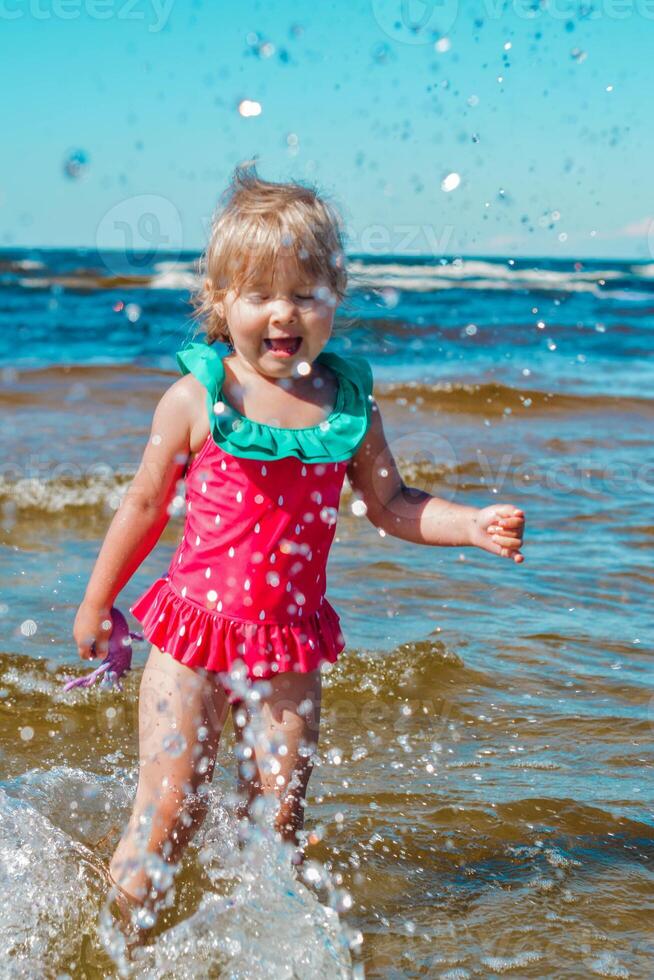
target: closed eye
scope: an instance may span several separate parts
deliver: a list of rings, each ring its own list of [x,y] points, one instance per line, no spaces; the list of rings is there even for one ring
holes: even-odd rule
[[[258,303],[266,302],[270,297],[266,294],[247,294],[246,298],[249,302]],[[313,294],[299,294],[299,293],[294,295],[298,301],[305,302],[311,301],[315,298]]]

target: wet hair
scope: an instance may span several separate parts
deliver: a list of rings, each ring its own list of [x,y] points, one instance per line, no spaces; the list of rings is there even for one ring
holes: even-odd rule
[[[294,182],[280,183],[265,181],[257,175],[255,165],[251,162],[236,167],[227,190],[222,195],[213,218],[208,242],[199,263],[199,284],[190,296],[195,318],[200,320],[206,332],[206,342],[211,344],[218,340],[230,344],[227,322],[216,307],[230,289],[237,292],[261,278],[272,277],[278,258],[292,259],[300,280],[312,282],[318,280],[326,282],[329,290],[327,301],[336,306],[345,296],[347,281],[342,225],[339,214],[313,187]]]

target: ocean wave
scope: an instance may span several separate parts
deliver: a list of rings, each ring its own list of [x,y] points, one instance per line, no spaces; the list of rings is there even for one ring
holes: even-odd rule
[[[382,401],[392,401],[401,406],[410,405],[425,409],[456,413],[478,415],[495,415],[518,411],[532,414],[539,413],[571,413],[587,412],[612,414],[634,411],[649,415],[654,413],[654,402],[649,398],[551,392],[527,388],[520,388],[494,383],[469,383],[444,381],[431,384],[420,382],[392,382],[379,386],[378,398]]]
[[[375,395],[380,402],[393,402],[397,405],[457,414],[486,415],[510,414],[516,411],[530,414],[587,412],[609,414],[635,412],[650,416],[654,411],[654,401],[646,397],[552,391],[481,381],[443,381],[375,381]],[[9,409],[27,404],[55,404],[52,399],[60,399],[62,385],[68,389],[67,400],[74,398],[78,401],[95,385],[103,386],[94,394],[98,403],[114,403],[129,391],[132,399],[143,398],[149,406],[152,397],[150,389],[140,392],[134,381],[146,377],[156,387],[158,379],[175,378],[175,373],[160,367],[117,361],[103,364],[67,364],[10,368],[12,385],[0,390],[0,403]]]
[[[435,264],[433,260],[416,258],[411,261],[377,260],[371,259],[348,258],[349,291],[393,289],[409,292],[435,292],[455,289],[502,292],[587,293],[595,296],[634,301],[651,298],[654,287],[654,264],[624,264],[612,268],[607,266],[594,268],[578,263],[572,268],[555,268],[550,264],[527,266],[523,262],[510,265],[504,260],[461,259]],[[85,291],[139,288],[143,289],[188,291],[197,287],[199,280],[197,259],[180,260],[162,259],[138,271],[131,270],[128,259],[123,257],[124,270],[118,264],[118,260],[108,261],[104,269],[102,260],[96,259],[93,265],[85,268],[81,261],[72,268],[60,271],[35,259],[16,259],[0,263],[0,281],[7,285],[16,284],[26,289],[50,289],[55,286],[72,290]]]
[[[23,511],[35,511],[43,515],[52,515],[61,514],[72,509],[92,509],[110,512],[117,510],[121,500],[130,485],[133,475],[118,475],[109,470],[92,475],[85,474],[77,478],[68,476],[50,479],[36,478],[21,478],[14,481],[0,475],[0,507]]]
[[[528,268],[510,267],[505,264],[471,260],[463,260],[449,264],[433,265],[418,262],[414,264],[354,261],[347,267],[352,279],[359,287],[378,288],[394,288],[400,290],[427,292],[464,288],[469,290],[589,293],[598,296],[612,295],[611,284],[636,287],[633,291],[625,291],[620,298],[632,298],[639,294],[637,288],[640,283],[643,298],[651,298],[649,281],[652,277],[647,272],[640,276],[637,265],[623,269],[583,269],[575,270],[532,267]]]

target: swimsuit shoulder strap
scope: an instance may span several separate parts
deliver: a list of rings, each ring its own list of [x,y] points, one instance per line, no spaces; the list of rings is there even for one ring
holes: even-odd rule
[[[202,342],[189,342],[180,350],[176,352],[176,359],[182,375],[192,373],[203,385],[214,402],[224,382],[224,371],[222,359],[217,351],[211,346]]]
[[[323,351],[317,358],[329,367],[338,375],[343,376],[353,385],[357,396],[364,405],[367,413],[369,414],[371,405],[374,382],[372,368],[365,357],[357,355],[349,355],[345,357],[331,352]]]

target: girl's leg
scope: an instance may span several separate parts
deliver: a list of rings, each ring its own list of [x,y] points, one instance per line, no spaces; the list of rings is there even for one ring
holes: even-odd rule
[[[176,863],[186,845],[203,822],[207,809],[204,795],[194,796],[202,785],[212,780],[218,744],[229,706],[227,696],[215,673],[188,668],[153,645],[141,679],[139,698],[139,779],[132,815],[110,863],[110,877],[120,888],[120,896],[131,903],[152,905],[161,894],[143,866],[143,848],[170,863]]]
[[[318,744],[321,702],[321,677],[319,669],[309,673],[284,672],[269,681],[273,691],[261,699],[260,715],[254,719],[254,728],[258,735],[252,758],[239,762],[239,785],[247,813],[258,796],[274,794],[279,801],[274,827],[284,840],[297,844],[297,832],[303,828],[305,794],[313,766],[310,759]],[[241,756],[246,744],[243,735],[243,722],[251,721],[242,702],[233,707],[234,727]]]

